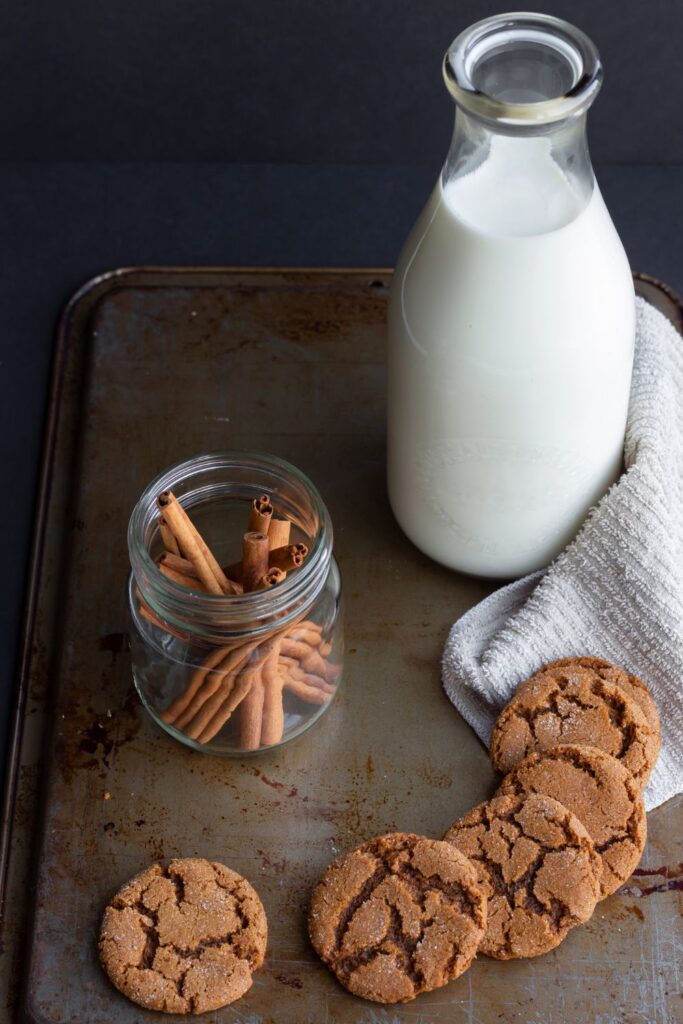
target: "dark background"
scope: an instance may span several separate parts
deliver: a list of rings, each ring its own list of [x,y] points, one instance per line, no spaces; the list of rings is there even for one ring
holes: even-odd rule
[[[0,765],[12,683],[54,331],[59,312],[71,293],[89,277],[115,267],[140,264],[391,265],[438,172],[452,131],[453,106],[441,82],[440,60],[452,38],[474,20],[509,8],[509,4],[460,0],[197,0],[64,0],[56,4],[26,0],[4,6],[0,14],[0,213],[2,252],[0,283],[0,456],[4,482],[3,585],[0,595]],[[634,267],[659,276],[682,292],[683,136],[680,71],[683,42],[683,0],[568,0],[531,7],[567,18],[591,34],[602,54],[607,80],[590,119],[590,141],[598,178]]]

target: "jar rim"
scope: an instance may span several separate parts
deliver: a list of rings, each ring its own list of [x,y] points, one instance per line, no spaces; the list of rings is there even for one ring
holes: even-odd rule
[[[324,584],[332,553],[333,531],[329,513],[315,485],[302,471],[287,461],[269,453],[228,449],[198,455],[181,461],[162,471],[146,486],[132,511],[128,526],[128,545],[132,576],[152,610],[164,619],[182,629],[216,637],[221,640],[247,631],[254,636],[271,631],[273,618],[283,625],[313,602]],[[158,515],[157,497],[163,491],[177,489],[183,483],[195,477],[199,480],[202,474],[248,467],[295,481],[301,487],[309,502],[318,527],[304,564],[273,589],[234,595],[219,595],[190,591],[160,573],[150,553],[148,542],[151,538]],[[187,509],[199,505],[202,499],[187,501],[188,496],[201,495],[206,499],[205,492],[199,487],[178,495],[178,499]],[[255,484],[255,495],[263,491]]]
[[[587,35],[570,23],[554,16],[529,12],[512,12],[487,18],[477,22],[459,34],[446,52],[443,63],[443,74],[446,86],[460,108],[485,121],[507,127],[531,127],[563,121],[583,114],[594,100],[602,84],[603,70],[597,47]],[[571,69],[572,84],[558,95],[531,101],[507,100],[484,90],[477,82],[477,68],[485,58],[490,58],[517,45],[550,49]]]

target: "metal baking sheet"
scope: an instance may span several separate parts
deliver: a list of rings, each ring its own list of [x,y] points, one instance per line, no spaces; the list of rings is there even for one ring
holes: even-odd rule
[[[446,698],[439,683],[439,657],[451,621],[490,592],[490,585],[453,574],[424,558],[402,535],[388,509],[384,481],[384,328],[390,275],[387,271],[143,270],[116,272],[88,285],[71,304],[60,329],[17,706],[12,783],[6,801],[3,840],[10,854],[0,976],[9,1014],[43,1024],[120,1024],[170,1018],[135,1008],[110,985],[96,962],[96,935],[103,906],[123,881],[156,859],[199,855],[226,862],[249,878],[263,898],[270,924],[268,958],[249,993],[235,1005],[201,1018],[219,1024],[490,1024],[494,1022],[670,1024],[680,1019],[681,800],[672,801],[649,816],[650,839],[641,867],[623,890],[599,905],[591,922],[573,931],[557,950],[539,959],[506,964],[481,957],[462,978],[407,1005],[384,1008],[345,994],[315,957],[306,940],[305,916],[311,885],[335,855],[378,833],[399,829],[440,836],[453,819],[493,792],[494,778],[486,752]],[[210,759],[176,744],[146,717],[132,689],[126,642],[126,522],[133,503],[149,478],[173,461],[222,446],[272,451],[300,466],[318,485],[331,511],[346,595],[347,651],[343,689],[329,714],[300,740],[274,754],[243,760]],[[637,287],[681,326],[682,311],[664,285],[643,277]]]

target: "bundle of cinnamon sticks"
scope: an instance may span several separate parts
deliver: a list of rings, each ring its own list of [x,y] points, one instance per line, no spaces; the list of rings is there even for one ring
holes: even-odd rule
[[[285,694],[313,705],[325,705],[333,696],[341,669],[329,660],[332,648],[324,636],[322,626],[302,616],[280,629],[276,627],[257,640],[248,636],[224,646],[213,647],[193,669],[186,689],[161,714],[162,719],[198,743],[210,743],[237,712],[237,744],[243,750],[255,750],[281,741],[285,728]],[[233,565],[221,567],[178,499],[168,490],[158,496],[160,535],[164,549],[155,561],[160,572],[177,584],[195,592],[232,595],[274,588],[302,565],[309,551],[305,543],[290,543],[291,523],[286,517],[276,517],[269,495],[260,495],[251,503],[247,527],[242,539],[242,559]],[[185,641],[191,638],[158,617],[138,593],[140,614],[155,626]]]

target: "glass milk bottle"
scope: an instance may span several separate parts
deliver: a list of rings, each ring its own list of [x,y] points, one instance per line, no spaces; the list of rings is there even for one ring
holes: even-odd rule
[[[444,57],[444,76],[457,105],[454,139],[436,187],[405,245],[395,273],[389,315],[388,480],[391,505],[404,532],[425,553],[448,567],[486,577],[516,577],[546,565],[575,535],[591,506],[603,495],[620,473],[633,357],[634,333],[634,287],[627,259],[592,172],[586,139],[586,114],[601,85],[602,69],[595,46],[581,31],[554,17],[523,13],[485,19],[461,34]]]

